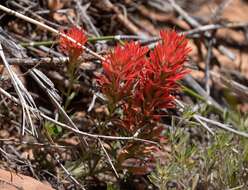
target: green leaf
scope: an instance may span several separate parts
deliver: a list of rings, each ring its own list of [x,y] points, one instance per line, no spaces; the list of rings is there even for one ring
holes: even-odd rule
[[[50,136],[56,137],[60,135],[62,131],[62,128],[58,126],[57,126],[54,124],[50,122],[45,122],[45,128]]]

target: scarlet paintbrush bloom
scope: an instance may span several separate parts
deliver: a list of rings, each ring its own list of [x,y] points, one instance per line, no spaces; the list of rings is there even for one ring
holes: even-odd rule
[[[77,27],[73,27],[63,34],[69,35],[68,36],[73,39],[77,42],[81,44],[81,45],[78,44],[71,41],[65,37],[63,36],[61,36],[59,42],[60,40],[60,46],[62,50],[63,51],[69,55],[69,57],[75,60],[82,54],[83,50],[81,46],[82,45],[83,45],[87,42],[87,38],[83,30],[78,29]]]
[[[108,55],[106,60],[103,64],[103,75],[98,78],[98,82],[101,88],[102,93],[107,96],[109,101],[108,106],[111,116],[111,122],[115,128],[113,130],[118,136],[123,135],[128,135],[160,142],[166,138],[161,136],[164,127],[158,124],[161,118],[161,109],[166,108],[166,109],[174,107],[175,92],[179,90],[178,82],[188,71],[184,68],[184,63],[190,50],[187,46],[188,41],[183,35],[179,35],[174,31],[160,31],[161,41],[148,55],[148,47],[142,47],[134,42],[128,43],[123,47],[117,46],[113,52]],[[134,173],[139,174],[144,174],[152,170],[152,166],[155,162],[153,153],[159,149],[146,143],[134,142],[129,142],[124,146],[117,156],[119,166],[125,168]],[[149,159],[149,163],[143,161]]]
[[[98,82],[100,85],[103,93],[108,97],[109,101],[114,102],[120,101],[122,98],[130,96],[132,89],[143,66],[146,61],[145,55],[148,51],[148,47],[141,47],[139,43],[130,42],[132,43],[127,43],[124,47],[118,46],[115,48],[113,52],[108,55],[102,65],[103,65],[104,74],[98,78]]]
[[[174,31],[162,31],[160,32],[162,43],[157,45],[154,50],[150,52],[150,61],[146,64],[140,77],[139,89],[136,92],[136,98],[135,102],[143,106],[143,110],[145,115],[151,115],[155,110],[163,108],[170,108],[174,106],[173,95],[178,89],[177,81],[181,79],[188,71],[184,68],[184,63],[190,50],[191,49],[187,47],[188,41],[183,35],[179,35]],[[139,100],[139,102],[136,101]]]
[[[184,63],[190,50],[191,49],[187,47],[188,41],[183,35],[179,35],[174,31],[160,31],[161,41],[147,57],[148,47],[141,47],[139,43],[135,44],[134,42],[128,43],[123,47],[117,46],[112,53],[108,55],[103,65],[104,74],[98,78],[98,82],[101,87],[102,92],[107,96],[111,104],[115,104],[121,101],[123,112],[123,126],[129,131],[134,131],[146,122],[147,118],[155,120],[159,120],[158,110],[164,108],[170,108],[174,107],[174,98],[173,94],[178,90],[178,86],[177,81],[181,79],[187,72],[184,66]],[[141,120],[143,116],[146,120]]]

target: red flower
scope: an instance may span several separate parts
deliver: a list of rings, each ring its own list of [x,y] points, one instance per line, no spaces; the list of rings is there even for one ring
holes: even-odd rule
[[[163,108],[170,108],[174,107],[174,93],[180,89],[177,83],[188,71],[184,68],[184,63],[190,50],[187,46],[188,40],[183,36],[178,34],[174,31],[161,31],[160,35],[162,40],[147,56],[148,47],[142,47],[134,42],[128,43],[123,47],[117,46],[112,53],[108,55],[105,62],[103,62],[103,69],[104,73],[98,78],[98,82],[101,88],[102,93],[108,97],[109,102],[108,107],[112,117],[111,123],[118,128],[114,130],[118,136],[123,135],[134,135],[140,138],[144,138],[155,141],[160,142],[165,138],[160,135],[165,127],[157,125],[161,118],[161,114],[160,110]],[[125,168],[134,173],[143,174],[150,171],[155,161],[153,153],[157,151],[157,147],[153,148],[147,143],[129,142],[118,155],[118,160],[119,166]],[[150,162],[143,162],[147,160]],[[116,108],[118,108],[115,113]]]
[[[173,96],[178,89],[177,81],[181,79],[188,71],[184,68],[184,63],[190,50],[187,46],[189,41],[182,35],[178,35],[175,31],[161,31],[160,35],[162,39],[162,43],[158,44],[151,53],[147,57],[148,47],[141,47],[140,44],[132,42],[127,44],[123,47],[117,46],[112,53],[108,55],[103,65],[104,74],[98,78],[98,82],[101,87],[102,92],[107,96],[110,102],[111,106],[108,107],[111,109],[119,104],[123,110],[122,125],[128,131],[133,133],[134,132],[143,125],[146,125],[148,120],[159,121],[159,116],[158,111],[163,108],[170,108],[174,107],[174,96]]]
[[[71,41],[65,37],[63,36],[61,36],[59,42],[60,40],[60,47],[65,53],[69,54],[70,58],[76,59],[81,55],[83,51],[82,47],[78,44]],[[83,30],[78,29],[77,27],[73,27],[63,34],[69,35],[68,36],[70,37],[82,45],[83,45],[87,42],[87,38]]]
[[[142,68],[146,61],[145,55],[148,51],[148,47],[141,47],[139,43],[130,42],[132,43],[127,43],[124,47],[118,46],[115,48],[113,52],[108,55],[105,62],[103,62],[103,66],[104,74],[98,78],[98,82],[102,88],[102,92],[113,102],[117,102],[123,98],[131,95],[131,92]]]
[[[154,49],[150,54],[150,60],[144,67],[142,74],[140,75],[140,79],[139,88],[136,92],[136,98],[135,102],[143,106],[144,115],[151,114],[158,109],[165,108],[170,108],[174,106],[173,95],[178,89],[177,81],[181,79],[188,71],[184,68],[184,63],[190,50],[191,49],[187,47],[188,41],[183,35],[179,35],[174,31],[161,31],[160,34],[162,39],[162,43],[157,45]]]

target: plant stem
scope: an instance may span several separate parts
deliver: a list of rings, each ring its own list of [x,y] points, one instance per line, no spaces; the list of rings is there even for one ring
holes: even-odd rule
[[[75,61],[72,59],[73,60],[69,61],[68,69],[69,79],[69,84],[68,89],[66,93],[66,99],[64,107],[64,108],[66,111],[72,99],[71,95],[73,87],[73,85],[75,81],[75,72],[77,65],[76,61]]]
[[[47,41],[41,41],[31,42],[25,43],[27,42],[21,43],[20,44],[21,46],[26,47],[33,46],[31,47],[36,46],[42,46],[40,45],[48,46],[56,44],[60,43],[59,42],[58,40],[53,41],[51,40]],[[88,38],[88,41],[91,42],[100,41],[113,40],[117,40],[117,37],[115,36],[102,36],[98,37],[92,37]]]
[[[124,40],[140,40],[145,39],[139,36],[119,35],[111,35],[109,36],[92,37],[89,37],[88,40],[89,42],[102,41],[119,40],[119,41]],[[29,43],[24,42],[19,44],[24,47],[35,46],[42,46],[40,45],[48,46],[56,44],[60,43],[59,42],[58,40],[53,40],[55,41],[50,40],[48,41],[44,41],[28,42]]]

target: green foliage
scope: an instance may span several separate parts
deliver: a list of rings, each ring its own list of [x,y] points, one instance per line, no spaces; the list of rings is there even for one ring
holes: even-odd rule
[[[120,188],[116,187],[116,185],[112,184],[107,184],[107,190],[118,190]]]
[[[62,132],[62,128],[58,126],[57,126],[54,124],[49,122],[45,122],[44,127],[47,133],[50,137],[56,137],[60,136]]]
[[[169,134],[171,145],[171,156],[165,165],[158,164],[156,169],[150,176],[150,180],[160,189],[204,189],[230,189],[234,188],[241,189],[247,189],[248,187],[247,181],[248,177],[247,173],[248,165],[248,139],[239,137],[227,132],[220,131],[216,131],[216,133],[204,146],[204,143],[193,143],[190,134],[186,132],[185,128],[176,128],[170,131]]]

